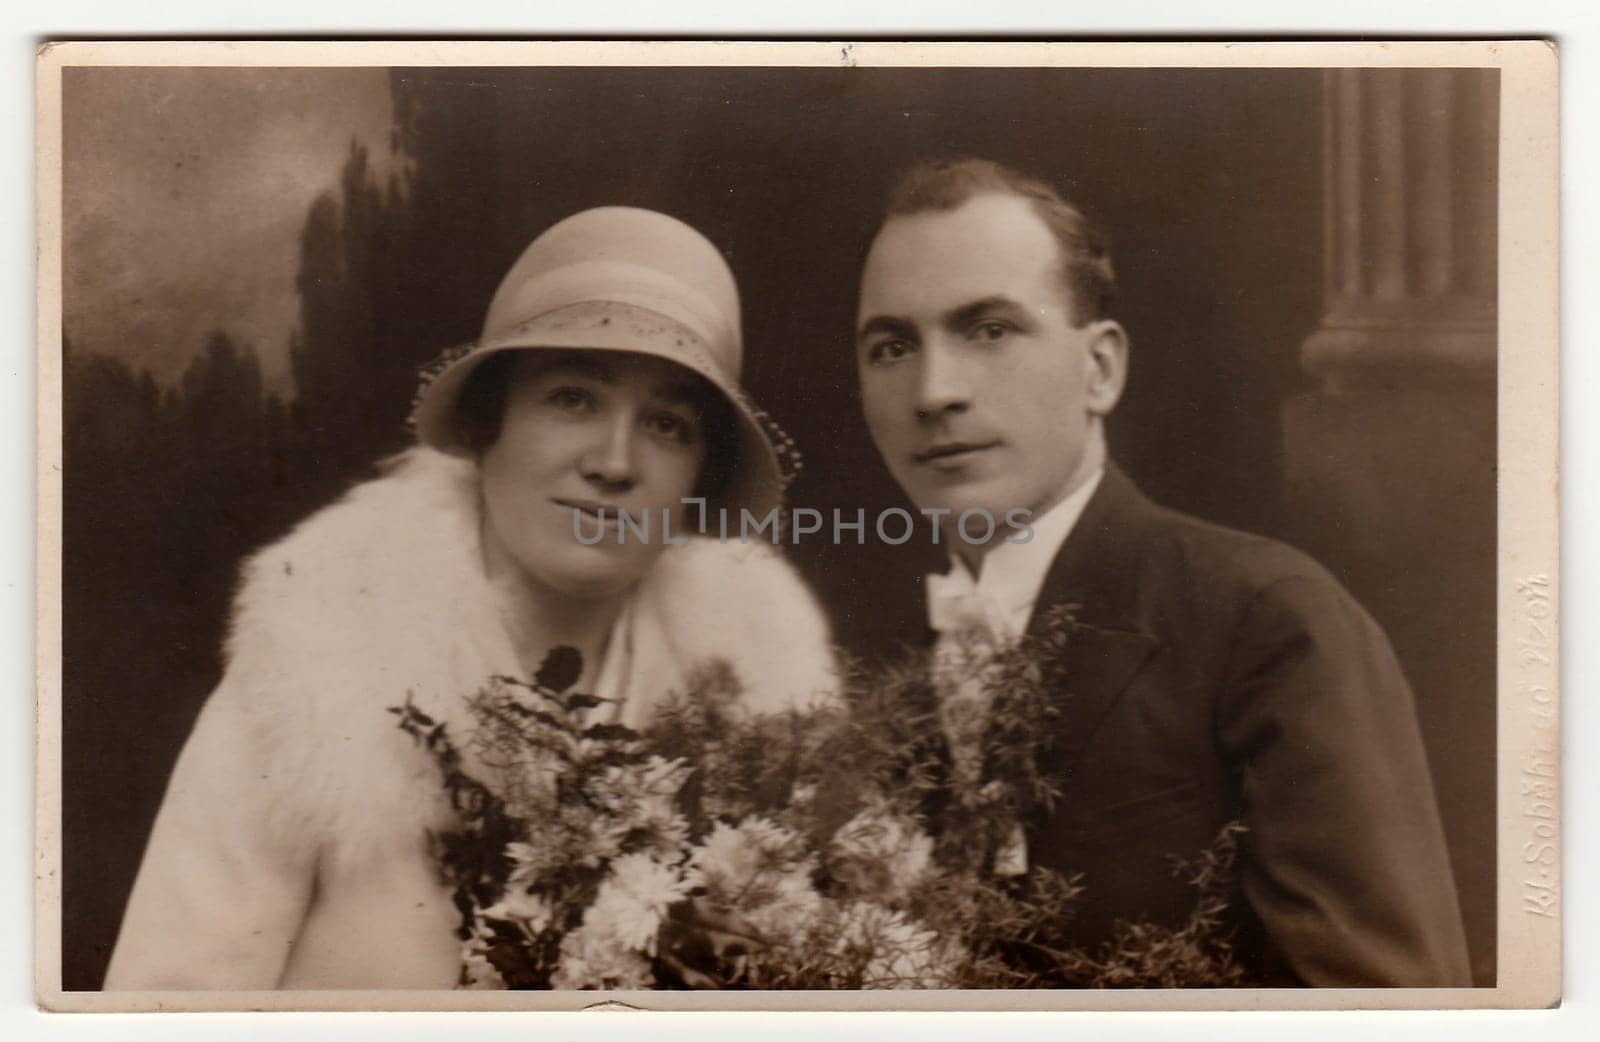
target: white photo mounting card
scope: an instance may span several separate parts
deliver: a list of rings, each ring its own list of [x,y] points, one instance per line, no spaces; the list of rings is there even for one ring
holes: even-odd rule
[[[53,1010],[576,1009],[611,1000],[646,1009],[1122,1009],[1550,1007],[1561,999],[1557,483],[1557,55],[1546,41],[1359,43],[57,43],[38,53],[39,403],[38,1002]]]

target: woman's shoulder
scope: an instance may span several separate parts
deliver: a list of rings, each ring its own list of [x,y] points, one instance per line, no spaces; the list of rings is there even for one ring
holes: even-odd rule
[[[388,463],[382,476],[358,486],[251,559],[245,566],[232,611],[224,687],[242,688],[280,712],[297,707],[321,719],[347,705],[365,713],[372,700],[403,701],[409,689],[420,693],[462,682],[469,672],[484,672],[495,618],[476,559],[479,537],[471,465],[429,450],[414,450]]]
[[[493,641],[495,618],[475,562],[478,535],[470,466],[428,450],[415,450],[387,463],[382,476],[358,486],[247,562],[233,608],[224,675],[205,712],[277,763],[273,786],[299,807],[320,807],[344,846],[360,846],[362,812],[385,824],[406,818],[405,806],[430,789],[431,767],[413,751],[389,710],[412,700],[439,715],[503,665]],[[340,797],[364,791],[359,808]]]
[[[383,462],[379,476],[356,485],[339,499],[309,516],[281,539],[263,548],[245,563],[241,586],[241,598],[280,588],[314,587],[324,583],[371,582],[394,572],[402,557],[414,556],[423,564],[438,551],[441,538],[466,535],[476,540],[476,514],[472,464],[428,449],[413,449]]]
[[[663,629],[673,654],[685,665],[717,659],[727,662],[739,678],[747,703],[755,710],[779,710],[819,698],[832,697],[838,689],[837,668],[827,617],[805,581],[777,548],[761,543],[695,538],[667,549],[640,590],[639,607]]]
[[[471,491],[471,464],[420,448],[388,460],[380,477],[355,486],[335,503],[316,512],[281,539],[256,553],[245,563],[235,600],[232,631],[234,643],[258,628],[304,627],[315,644],[323,637],[351,637],[349,633],[328,631],[329,624],[355,624],[363,633],[371,630],[374,621],[416,599],[418,593],[445,592],[461,583],[477,543],[476,500]]]

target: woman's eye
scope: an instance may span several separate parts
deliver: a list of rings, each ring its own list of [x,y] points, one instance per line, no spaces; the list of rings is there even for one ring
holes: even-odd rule
[[[648,420],[649,427],[655,432],[678,441],[687,442],[692,441],[695,435],[694,425],[688,418],[672,413],[657,413]]]
[[[593,396],[583,388],[568,386],[554,388],[548,395],[547,399],[550,403],[560,409],[568,411],[579,411],[587,408],[593,404]]]

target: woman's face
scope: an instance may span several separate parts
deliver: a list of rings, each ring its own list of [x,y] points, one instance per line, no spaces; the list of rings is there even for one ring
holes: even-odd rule
[[[529,352],[520,353],[512,364],[499,437],[479,458],[486,510],[486,556],[491,568],[513,565],[532,583],[559,595],[589,599],[621,595],[644,576],[664,548],[665,533],[677,541],[686,535],[684,499],[692,495],[706,452],[699,401],[703,400],[699,379],[676,365],[652,357],[612,352]],[[648,518],[647,538],[618,522],[623,511],[643,529]],[[671,532],[663,533],[663,516],[671,516]]]

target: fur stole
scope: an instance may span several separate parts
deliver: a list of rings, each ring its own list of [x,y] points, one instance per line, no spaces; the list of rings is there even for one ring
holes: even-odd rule
[[[358,487],[250,561],[237,599],[225,676],[196,735],[223,723],[250,737],[249,755],[272,794],[261,825],[294,835],[323,837],[319,860],[368,856],[392,841],[413,842],[418,826],[436,827],[448,820],[436,771],[385,710],[410,698],[459,738],[468,729],[463,700],[494,674],[516,674],[519,668],[481,562],[479,493],[475,466],[428,449],[412,449],[391,462],[385,475]],[[635,594],[631,692],[681,690],[687,674],[714,658],[728,662],[743,687],[743,701],[755,712],[777,711],[834,692],[836,679],[826,622],[810,592],[772,546],[696,540],[666,548]]]

